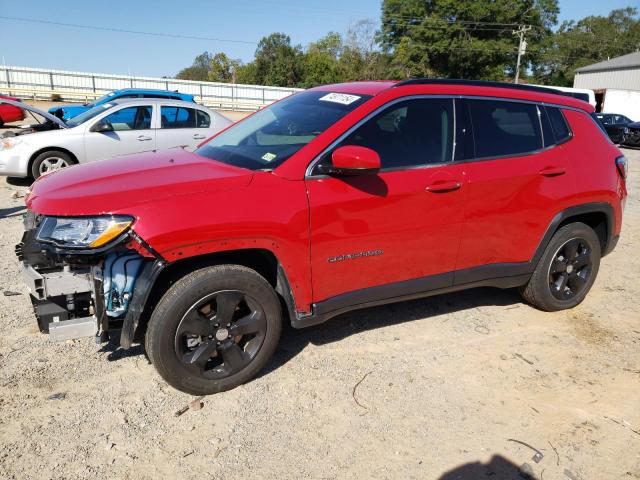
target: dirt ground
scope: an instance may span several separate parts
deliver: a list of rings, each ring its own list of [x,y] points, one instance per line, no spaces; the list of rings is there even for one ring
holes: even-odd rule
[[[23,199],[12,196],[25,188],[1,181],[0,191],[0,479],[156,479],[316,478],[439,479],[640,479],[640,255],[634,252],[640,242],[640,151],[626,150],[631,167],[622,238],[616,250],[604,259],[595,286],[583,304],[569,312],[545,313],[523,304],[515,290],[478,289],[354,312],[305,331],[286,329],[276,356],[259,378],[232,391],[205,398],[203,409],[174,414],[194,398],[167,387],[147,361],[141,346],[123,352],[111,344],[101,347],[88,338],[55,345],[38,331],[12,248],[21,238]],[[534,461],[535,448],[543,457]]]

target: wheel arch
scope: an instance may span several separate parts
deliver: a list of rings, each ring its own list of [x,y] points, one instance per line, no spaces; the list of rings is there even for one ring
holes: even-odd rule
[[[41,154],[50,151],[57,151],[62,152],[70,156],[72,160],[75,164],[79,163],[78,157],[70,150],[66,148],[62,147],[52,146],[46,146],[48,147],[43,147],[37,150],[30,156],[27,167],[27,170],[30,174],[34,162],[37,157]]]
[[[615,225],[615,216],[613,206],[605,202],[597,202],[578,205],[570,207],[558,213],[552,220],[539,245],[531,262],[533,266],[536,265],[553,236],[559,229],[568,224],[578,222],[584,223],[592,228],[596,233],[600,241],[602,256],[606,255],[612,250],[615,245],[615,241],[613,237]]]
[[[283,309],[287,314],[290,321],[294,319],[296,314],[294,296],[285,269],[276,255],[270,250],[258,248],[252,248],[215,252],[189,257],[167,264],[159,260],[149,263],[147,269],[142,272],[137,282],[129,309],[124,320],[120,341],[121,347],[129,348],[135,337],[140,336],[145,330],[150,317],[157,303],[170,286],[186,275],[197,269],[216,265],[229,264],[241,265],[254,270],[265,278],[274,289],[281,301]],[[138,292],[138,285],[142,286]]]

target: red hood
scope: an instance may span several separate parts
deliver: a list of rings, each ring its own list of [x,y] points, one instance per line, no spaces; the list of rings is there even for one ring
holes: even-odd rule
[[[60,216],[92,215],[108,213],[125,213],[126,208],[142,203],[147,203],[157,199],[190,194],[211,190],[246,186],[250,183],[253,172],[211,160],[180,149],[176,149],[157,153],[141,154],[94,162],[57,171],[42,177],[34,183],[26,200],[27,207],[40,214]]]

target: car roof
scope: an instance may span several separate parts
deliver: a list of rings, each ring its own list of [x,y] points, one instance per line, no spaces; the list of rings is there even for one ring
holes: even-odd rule
[[[125,89],[121,89],[115,90],[115,92],[122,93],[143,93],[158,94],[160,93],[168,95],[177,95],[189,97],[193,97],[195,94],[182,93],[177,91],[173,91],[160,89],[153,89],[131,88],[127,88]]]
[[[329,91],[338,93],[361,94],[374,96],[390,89],[396,88],[421,94],[457,95],[482,96],[514,99],[557,104],[590,112],[594,111],[593,107],[587,102],[574,98],[569,94],[552,88],[502,82],[452,79],[419,78],[400,81],[375,81],[353,82],[325,85],[311,89],[318,91]]]
[[[118,99],[112,100],[104,103],[107,104],[119,105],[123,104],[146,105],[150,103],[155,103],[163,105],[176,106],[180,106],[188,108],[200,107],[201,108],[207,109],[207,107],[196,103],[173,99],[157,98],[122,98]]]

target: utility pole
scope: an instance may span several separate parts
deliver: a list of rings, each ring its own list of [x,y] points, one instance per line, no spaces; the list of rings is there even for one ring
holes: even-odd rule
[[[513,33],[515,35],[519,35],[519,42],[517,62],[514,83],[518,83],[519,79],[521,60],[521,56],[526,52],[527,43],[524,38],[524,34],[532,28],[530,25],[521,25],[518,30],[514,30]]]

